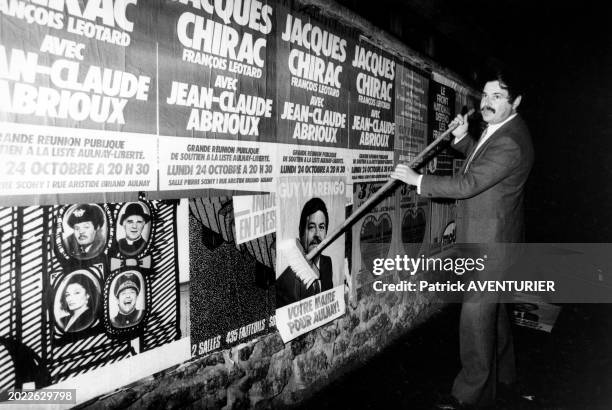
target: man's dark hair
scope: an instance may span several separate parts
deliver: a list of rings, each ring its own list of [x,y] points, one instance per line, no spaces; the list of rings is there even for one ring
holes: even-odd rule
[[[501,88],[507,90],[509,97],[508,99],[511,104],[516,97],[524,95],[525,91],[522,81],[518,75],[506,68],[498,67],[493,67],[486,70],[482,78],[484,83],[494,81],[498,81]]]
[[[300,218],[299,227],[299,233],[301,236],[306,227],[306,221],[309,216],[318,211],[322,211],[325,217],[326,228],[329,226],[329,219],[327,210],[324,201],[319,198],[315,197],[306,202],[302,210]]]

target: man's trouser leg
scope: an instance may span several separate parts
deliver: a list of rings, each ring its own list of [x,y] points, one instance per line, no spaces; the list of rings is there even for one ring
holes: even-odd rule
[[[498,312],[497,294],[488,292],[466,292],[461,310],[459,336],[460,340],[460,356],[462,368],[454,382],[451,394],[461,402],[474,405],[481,404],[492,404],[495,398],[496,381],[497,381],[496,367],[497,345],[496,340]]]

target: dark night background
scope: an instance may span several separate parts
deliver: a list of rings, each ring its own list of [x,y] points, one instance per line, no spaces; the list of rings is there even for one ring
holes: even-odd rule
[[[609,204],[612,188],[612,99],[612,28],[604,2],[577,2],[513,0],[486,1],[416,0],[405,1],[379,0],[368,2],[353,0],[339,0],[341,4],[394,35],[411,48],[449,68],[478,89],[483,87],[477,76],[486,66],[500,62],[519,72],[525,80],[527,92],[519,109],[530,127],[536,151],[536,162],[527,186],[526,209],[528,242],[612,242],[612,208]]]

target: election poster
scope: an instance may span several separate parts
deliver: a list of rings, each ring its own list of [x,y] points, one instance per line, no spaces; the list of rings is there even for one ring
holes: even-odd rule
[[[175,191],[211,188],[251,191],[270,191],[275,166],[276,116],[275,95],[276,81],[275,66],[276,4],[256,0],[245,2],[194,2],[182,0],[174,2],[165,1],[161,7],[157,28],[159,76],[160,191]]]
[[[186,359],[180,340],[189,338],[183,317],[189,313],[181,310],[183,294],[179,292],[180,284],[189,282],[189,271],[178,262],[179,246],[177,223],[180,214],[178,201],[151,201],[141,196],[137,201],[121,203],[79,203],[62,205],[0,208],[0,308],[0,366],[6,370],[0,378],[0,390],[44,387],[61,384],[66,388],[79,387],[79,393],[98,395],[147,375]],[[163,348],[166,356],[141,367],[138,356],[149,354]],[[119,377],[108,377],[127,360],[137,369]],[[101,380],[81,389],[80,381],[91,380],[90,372]]]
[[[275,233],[269,233],[247,241],[243,232],[245,228],[240,226],[234,208],[243,209],[240,199],[235,203],[231,196],[211,196],[189,199],[189,254],[191,278],[190,285],[190,316],[191,356],[195,357],[232,346],[266,334],[275,329],[274,306],[274,291]],[[251,209],[254,213],[261,209],[269,209],[275,200],[269,195],[252,196],[256,204]],[[275,217],[264,211],[261,218],[266,227]]]
[[[395,80],[397,72],[395,57],[365,40],[361,37],[358,41],[352,40],[348,51],[351,68],[350,83],[350,115],[349,146],[352,159],[350,176],[354,182],[366,182],[383,180],[387,179],[393,168],[393,152],[395,145],[396,126],[395,121]]]
[[[344,314],[346,309],[344,296],[345,258],[344,236],[341,236],[310,261],[306,261],[305,254],[316,248],[334,228],[341,225],[345,216],[345,196],[346,182],[344,177],[303,177],[290,176],[280,178],[277,193],[278,202],[277,213],[277,252],[275,290],[276,294],[276,325],[285,343]],[[299,268],[306,264],[306,269]]]
[[[456,94],[454,89],[448,85],[432,80],[431,79],[429,91],[429,118],[430,122],[429,138],[429,142],[433,141],[444,132],[447,130],[450,123],[455,115],[455,104]],[[452,175],[453,169],[453,159],[455,155],[451,149],[446,147],[439,152],[433,160],[428,163],[428,172],[435,175]]]
[[[277,17],[277,77],[278,85],[276,89],[278,106],[278,142],[299,145],[340,148],[347,148],[348,126],[349,72],[347,33],[337,22],[328,19],[314,18],[308,14],[300,13],[295,10],[279,6]]]
[[[353,297],[359,298],[371,291],[371,283],[382,277],[374,273],[375,259],[394,258],[398,253],[396,236],[395,232],[398,228],[396,213],[397,205],[396,195],[388,195],[362,217],[352,228],[352,257],[351,272]],[[373,183],[354,183],[353,188],[353,209],[356,209],[369,199],[385,182],[375,182]],[[385,272],[390,275],[395,272]]]
[[[429,78],[421,71],[406,64],[407,63],[397,64],[397,70],[395,94],[395,119],[396,123],[395,152],[397,163],[408,163],[418,155],[427,145],[429,89]]]
[[[60,194],[68,192],[118,192],[151,190],[157,188],[155,137],[156,100],[155,41],[152,33],[156,2],[131,1],[115,2],[29,2],[13,0],[0,3],[0,125],[0,186],[3,195],[23,195]]]

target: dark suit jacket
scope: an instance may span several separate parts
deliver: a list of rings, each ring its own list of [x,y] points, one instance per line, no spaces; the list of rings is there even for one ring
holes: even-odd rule
[[[114,327],[123,328],[133,326],[139,323],[143,316],[143,310],[134,309],[131,313],[127,315],[120,313],[113,317],[111,321]]]
[[[287,267],[281,275],[276,281],[276,307],[278,308],[298,301],[316,294],[313,286],[307,289],[303,283],[291,268]],[[319,268],[319,274],[321,285],[321,291],[325,291],[333,288],[333,278],[332,261],[330,257],[324,255],[320,255]]]
[[[457,243],[482,243],[519,242],[523,241],[523,189],[534,160],[534,153],[530,134],[524,121],[517,115],[493,133],[477,152],[466,172],[464,172],[467,161],[459,175],[448,177],[424,175],[421,182],[421,195],[429,197],[438,197],[458,199],[456,228],[457,232]],[[478,143],[466,135],[454,148],[465,154],[468,159]]]
[[[130,256],[134,256],[143,250],[146,245],[146,241],[142,237],[137,240],[131,245],[128,243],[126,238],[122,238],[118,240],[119,250],[124,254]]]

